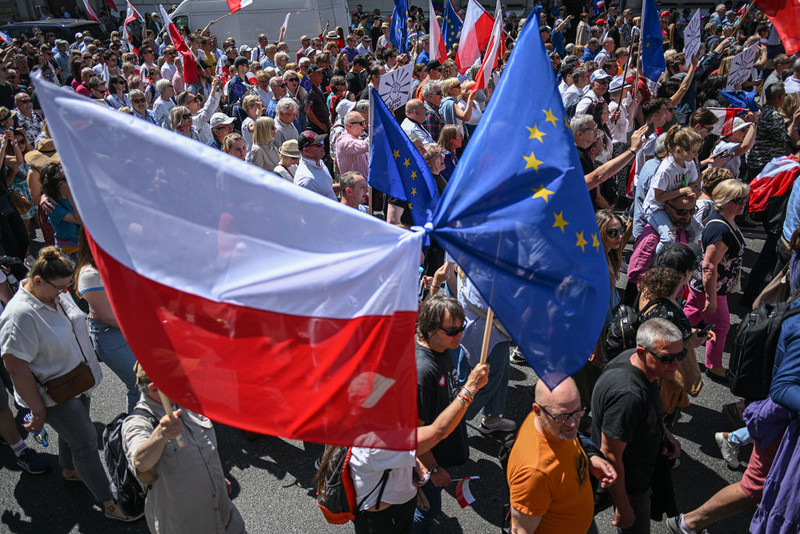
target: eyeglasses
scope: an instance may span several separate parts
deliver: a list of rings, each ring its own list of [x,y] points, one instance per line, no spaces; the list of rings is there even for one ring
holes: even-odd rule
[[[440,91],[435,91],[430,94],[437,95],[442,95],[442,92]]]
[[[621,228],[614,228],[607,230],[606,235],[610,238],[616,238],[622,236],[624,232]]]
[[[688,352],[686,348],[683,348],[680,352],[676,353],[655,353],[645,347],[645,351],[649,353],[661,362],[662,364],[667,365],[671,363],[676,360],[679,362],[683,360],[687,355]]]
[[[284,81],[288,82],[299,82],[299,78],[290,78]]]
[[[731,200],[730,202],[734,203],[735,204],[740,205],[748,202],[750,197],[749,196],[739,197]]]
[[[141,104],[146,102],[147,101],[143,98],[139,98],[137,99],[133,99],[130,101],[134,104]]]
[[[687,209],[680,209],[675,207],[671,204],[669,202],[665,203],[676,212],[675,213],[679,216],[693,215],[697,212],[697,208],[695,207]]]
[[[438,328],[448,336],[452,337],[456,336],[464,331],[466,327],[465,321],[460,327],[446,328],[442,327]]]
[[[360,120],[362,121],[353,121],[348,124],[351,124],[365,125],[365,120]]]
[[[572,418],[577,424],[580,419],[584,416],[586,412],[586,408],[581,408],[571,413],[565,414],[559,414],[555,415],[551,413],[543,406],[537,403],[540,409],[548,416],[557,424],[562,425],[567,423]]]
[[[52,287],[60,292],[64,292],[68,291],[69,287],[69,284],[63,287],[56,286],[56,285],[46,279],[42,278],[46,283]]]

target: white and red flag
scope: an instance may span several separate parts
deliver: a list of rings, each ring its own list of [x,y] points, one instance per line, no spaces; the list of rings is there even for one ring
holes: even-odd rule
[[[496,7],[495,18],[490,41],[487,46],[481,66],[476,77],[475,83],[471,90],[486,89],[491,78],[493,69],[497,66],[499,56],[502,54],[501,50],[505,48],[504,43],[504,38],[502,11],[502,6],[500,0],[498,0]]]
[[[479,477],[465,477],[459,480],[456,487],[455,494],[457,501],[462,509],[470,505],[476,500],[471,491],[469,485],[470,480],[479,479]]]
[[[92,6],[89,0],[83,0],[84,7],[87,13],[87,16],[92,20],[99,23],[100,21],[98,14]]]
[[[486,48],[491,38],[494,25],[494,18],[475,0],[469,0],[461,32],[457,57],[457,63],[462,74],[479,60],[482,53]]]
[[[440,27],[433,7],[432,0],[429,0],[429,17],[430,21],[429,26],[429,56],[430,60],[438,60],[443,63],[447,58],[447,51]]]
[[[183,77],[185,84],[194,84],[199,82],[199,74],[195,56],[189,48],[177,27],[172,21],[168,14],[161,4],[158,5],[163,23],[168,30],[169,35],[173,45],[182,57]]]
[[[726,136],[733,133],[733,125],[735,117],[739,116],[747,112],[748,110],[740,108],[732,108],[710,107],[708,110],[715,114],[718,119],[712,130],[712,133],[719,136]]]
[[[251,4],[253,0],[227,0],[231,14]]]
[[[764,168],[750,183],[751,188],[748,208],[750,213],[757,213],[770,210],[771,206],[775,207],[775,212],[779,213],[787,211],[782,205],[786,198],[792,191],[795,182],[800,174],[800,158],[794,155],[773,158]]]
[[[136,9],[131,3],[130,0],[127,0],[127,7],[126,16],[123,22],[123,39],[129,42],[135,54],[138,56],[139,52],[137,48],[132,44],[133,40],[128,30],[128,25],[141,17],[141,16]]]
[[[86,230],[91,234],[93,254],[121,328],[135,355],[152,379],[175,402],[221,423],[256,432],[321,443],[401,450],[415,450],[417,417],[414,347],[419,263],[424,234],[400,229],[302,188],[215,149],[66,92],[36,78],[39,97]],[[120,160],[119,143],[130,148]]]

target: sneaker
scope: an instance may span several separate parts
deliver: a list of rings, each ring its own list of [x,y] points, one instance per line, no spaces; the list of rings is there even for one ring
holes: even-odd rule
[[[681,522],[682,514],[680,515],[666,518],[664,523],[670,533],[675,534],[697,534],[697,532],[686,527],[681,528]]]
[[[126,515],[118,505],[114,503],[104,506],[104,513],[106,518],[116,520],[123,522],[131,522],[136,521],[140,519],[144,516],[144,511],[135,516]]]
[[[48,473],[51,469],[50,464],[37,452],[30,448],[26,448],[16,460],[16,462],[22,469],[31,474],[38,475]]]
[[[508,432],[515,430],[517,426],[514,421],[501,417],[496,417],[491,423],[487,424],[487,419],[484,417],[478,429],[482,434],[490,434],[497,431]]]
[[[735,470],[740,467],[740,463],[738,459],[739,446],[733,444],[726,438],[722,432],[717,432],[714,436],[723,458],[727,463],[728,469]]]
[[[509,359],[512,364],[527,364],[527,361],[517,346],[510,354]]]

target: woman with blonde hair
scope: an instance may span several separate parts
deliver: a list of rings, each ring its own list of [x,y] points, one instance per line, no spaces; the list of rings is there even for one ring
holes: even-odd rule
[[[274,172],[290,182],[293,182],[297,166],[302,156],[299,150],[297,139],[284,141],[279,150],[280,157],[279,164],[274,168]]]
[[[197,136],[193,126],[192,115],[188,108],[184,106],[175,106],[170,111],[169,120],[171,129],[175,132],[191,138],[197,140]]]
[[[241,134],[246,143],[247,149],[247,156],[246,161],[250,161],[251,153],[251,149],[253,142],[253,136],[255,120],[263,114],[263,105],[261,100],[257,95],[247,94],[242,100],[242,108],[248,116],[242,121]]]
[[[457,125],[447,124],[442,129],[437,144],[443,149],[445,158],[445,166],[441,174],[448,182],[455,169],[458,159],[455,152],[462,147],[463,139],[463,135],[461,130]]]
[[[251,163],[271,172],[280,162],[280,154],[276,146],[272,143],[276,129],[273,118],[261,116],[255,120],[251,151]]]
[[[473,107],[472,105],[476,97],[476,91],[470,92],[467,98],[465,109],[463,109],[457,105],[457,101],[461,100],[462,90],[458,78],[447,78],[441,84],[442,99],[440,103],[439,110],[444,120],[445,124],[452,124],[456,125],[461,129],[462,122],[468,122],[471,118]]]

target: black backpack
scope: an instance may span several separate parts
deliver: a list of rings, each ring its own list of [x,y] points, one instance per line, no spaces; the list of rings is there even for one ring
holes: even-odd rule
[[[378,489],[377,502],[380,503],[387,484],[391,469],[385,469],[378,483],[360,502],[356,502],[356,492],[349,464],[353,447],[331,446],[324,452],[322,464],[327,465],[327,469],[320,467],[317,473],[317,479],[324,478],[326,482],[323,492],[317,494],[317,503],[328,523],[333,524],[344,524],[353,520],[368,497]]]
[[[634,308],[625,304],[621,304],[614,310],[611,321],[608,324],[606,329],[605,344],[606,360],[610,361],[624,351],[636,347],[636,335],[641,317],[642,317],[652,308],[660,303],[660,299],[654,299],[645,306],[645,309],[638,313]]]
[[[728,376],[730,390],[735,395],[743,397],[748,401],[765,399],[769,394],[772,377],[775,355],[783,321],[800,313],[800,306],[790,309],[794,299],[788,301],[762,305],[750,312],[740,324],[736,332],[731,353]]]
[[[122,430],[123,423],[129,415],[122,412],[110,422],[103,431],[103,449],[105,462],[109,472],[112,492],[115,501],[125,514],[131,516],[140,516],[144,511],[146,494],[149,485],[144,489],[129,466],[123,447]],[[148,411],[140,408],[135,408],[131,414],[143,416],[152,422],[154,428],[159,424],[159,420]]]

